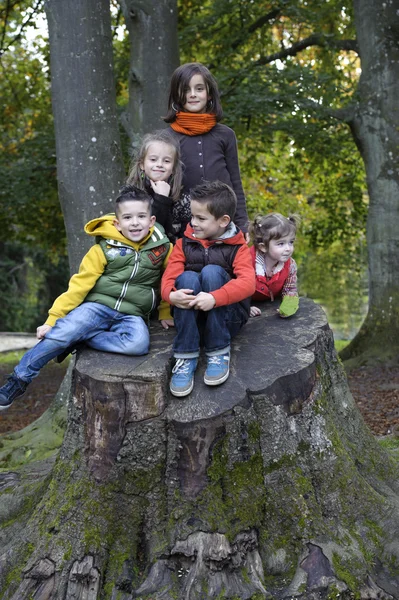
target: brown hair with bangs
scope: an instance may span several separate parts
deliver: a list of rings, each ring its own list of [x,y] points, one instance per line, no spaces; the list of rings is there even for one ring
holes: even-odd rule
[[[222,119],[223,114],[217,82],[208,69],[203,64],[194,62],[195,63],[186,63],[178,67],[172,75],[170,84],[167,115],[163,118],[165,122],[170,123],[175,121],[177,112],[184,111],[184,106],[186,103],[186,90],[192,77],[198,74],[203,77],[207,89],[208,97],[208,103],[206,107],[206,112],[215,114],[217,122]]]
[[[279,239],[285,236],[290,235],[295,236],[300,220],[299,216],[295,214],[285,217],[279,213],[270,213],[264,216],[259,215],[258,214],[250,225],[249,229],[253,243],[256,248],[263,243],[267,251],[271,239]]]

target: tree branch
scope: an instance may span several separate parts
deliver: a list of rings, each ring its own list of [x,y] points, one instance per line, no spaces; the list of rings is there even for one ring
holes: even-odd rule
[[[39,9],[41,4],[43,3],[43,0],[37,0],[35,4],[32,8],[32,12],[29,14],[27,20],[23,21],[17,34],[13,39],[7,46],[3,48],[2,44],[0,48],[0,56],[6,52],[9,48],[11,46],[18,40],[22,37],[23,32],[26,27],[30,22]],[[6,20],[5,22],[2,42],[4,41],[4,39],[6,28]]]
[[[358,52],[358,46],[356,40],[334,40],[329,38],[322,34],[314,33],[312,35],[291,45],[291,46],[280,51],[261,58],[253,64],[255,66],[259,66],[271,63],[279,59],[283,59],[289,56],[294,56],[307,48],[312,46],[327,47]]]
[[[355,105],[350,105],[344,108],[336,109],[328,109],[327,112],[330,116],[347,124],[351,124],[353,122],[355,115]]]

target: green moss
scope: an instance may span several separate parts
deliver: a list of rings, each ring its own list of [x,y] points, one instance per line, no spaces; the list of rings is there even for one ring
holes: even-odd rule
[[[332,559],[333,567],[337,578],[345,583],[356,598],[360,598],[359,589],[361,583],[355,575],[356,571],[362,570],[363,564],[358,559],[352,558],[348,560],[344,560],[340,555],[334,552]]]
[[[4,585],[0,588],[0,597],[2,597],[1,590],[7,590],[10,598],[13,593],[18,587],[22,580],[22,571],[26,564],[29,558],[35,550],[35,545],[29,543],[22,546],[16,563],[14,567],[9,571],[4,579]]]

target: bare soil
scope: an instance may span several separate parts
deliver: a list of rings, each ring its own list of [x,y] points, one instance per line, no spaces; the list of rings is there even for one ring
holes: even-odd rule
[[[58,364],[51,362],[43,368],[39,376],[31,383],[23,396],[15,400],[12,406],[7,410],[0,412],[0,434],[8,433],[22,429],[40,417],[50,405],[63,379],[68,365],[68,360]],[[0,378],[1,386],[6,380],[7,376],[12,372],[15,365],[0,365]]]
[[[399,429],[399,367],[361,367],[350,372],[348,376],[349,385],[354,398],[367,424],[374,434],[381,436],[389,434]],[[0,434],[19,430],[36,420],[49,406],[63,379],[67,366],[67,361],[59,365],[50,362],[42,371],[38,378],[33,381],[24,395],[15,401],[11,408],[0,413]],[[0,381],[3,382],[8,374],[12,371],[13,366],[0,366]]]

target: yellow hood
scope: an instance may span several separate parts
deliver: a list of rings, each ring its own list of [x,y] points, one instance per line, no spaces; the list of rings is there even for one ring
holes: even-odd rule
[[[149,228],[149,233],[138,243],[128,240],[122,233],[118,231],[114,224],[115,217],[115,213],[110,213],[94,219],[90,221],[85,225],[84,230],[88,235],[96,237],[102,237],[102,238],[115,240],[133,248],[137,249],[143,245],[150,237],[153,231],[153,227]]]

